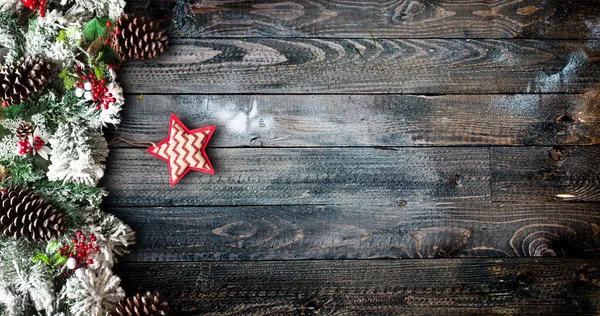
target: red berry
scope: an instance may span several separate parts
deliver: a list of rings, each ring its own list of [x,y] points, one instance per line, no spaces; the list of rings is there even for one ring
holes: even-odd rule
[[[107,21],[106,24],[107,27],[111,27],[112,25],[111,21]]]
[[[93,264],[93,260],[91,259],[89,259],[88,262],[88,264]]]
[[[86,240],[86,236],[83,235],[80,237],[82,241],[85,241]]]
[[[76,231],[77,236],[81,236],[82,234],[82,232],[78,230],[77,233]]]
[[[67,277],[68,275],[65,271],[63,274],[64,277]]]
[[[115,32],[118,36],[119,35],[121,34],[121,30],[120,29],[116,29]]]
[[[6,194],[7,193],[6,189],[2,189],[0,192],[2,194]]]
[[[64,251],[63,249],[59,249],[59,254],[62,255],[63,255]]]
[[[73,238],[72,241],[73,243],[77,243],[78,242],[76,238]]]
[[[69,253],[68,256],[69,257],[73,257],[74,256],[73,253]]]
[[[96,107],[96,110],[100,110],[101,108],[100,104],[99,106],[98,104]]]
[[[107,39],[103,42],[108,45],[110,43],[109,39]]]
[[[70,245],[65,245],[64,248],[65,251],[68,251],[70,247],[68,246]]]
[[[5,99],[3,102],[3,107],[7,107],[8,105],[8,103]]]
[[[99,247],[97,246],[95,246],[94,249],[95,252],[98,252],[99,251]]]

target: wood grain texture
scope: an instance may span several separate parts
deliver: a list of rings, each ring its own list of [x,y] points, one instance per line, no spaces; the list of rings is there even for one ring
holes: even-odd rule
[[[127,98],[122,121],[118,129],[111,132],[108,138],[121,137],[132,140],[157,141],[164,138],[169,126],[168,118],[171,112],[176,113],[191,128],[209,125],[217,125],[217,132],[208,147],[225,147],[350,146],[425,146],[486,145],[559,145],[572,144],[585,145],[600,144],[600,102],[591,95],[569,95],[550,94],[546,95],[454,95],[432,96],[390,95],[231,95],[227,96],[185,95],[147,95],[140,101],[136,95]]]
[[[213,176],[190,171],[175,187],[169,187],[167,163],[149,155],[144,149],[119,148],[112,151],[107,163],[110,167],[102,183],[111,194],[106,203],[115,206],[187,206],[210,205],[278,205],[285,204],[396,205],[398,200],[429,201],[444,201],[463,200],[486,201],[490,199],[489,174],[489,152],[487,148],[393,148],[389,150],[369,148],[288,148],[284,149],[270,148],[214,148],[206,151],[217,174]]]
[[[496,40],[379,40],[376,45],[369,39],[295,39],[174,39],[166,53],[151,61],[130,61],[121,67],[120,80],[127,93],[164,94],[182,93],[199,94],[241,94],[248,93],[273,94],[360,93],[433,94],[464,93],[475,94],[498,93],[522,93],[585,92],[599,86],[600,56],[586,41]]]
[[[539,0],[455,1],[444,0],[396,1],[312,1],[305,0],[251,1],[191,1],[189,6],[176,6],[176,1],[158,0],[129,1],[131,10],[139,14],[165,20],[172,27],[172,36],[231,37],[338,37],[371,38],[370,31],[377,37],[410,38],[512,38],[516,37],[533,38],[599,38],[600,33],[594,33],[594,26],[600,13],[600,7],[596,0],[583,0],[573,1],[557,0],[543,1]],[[176,14],[169,15],[175,9]]]
[[[600,201],[600,147],[596,146],[588,147],[543,147],[491,148],[492,172],[492,190],[493,200],[505,202],[512,201],[530,201],[539,202],[562,201]]]
[[[600,310],[600,273],[597,260],[546,259],[542,260],[528,258],[495,260],[473,259],[334,261],[180,263],[128,263],[116,268],[128,292],[160,289],[178,315],[363,315],[369,314],[386,315],[453,315],[457,314],[480,315],[496,314],[523,315],[597,315]]]
[[[449,203],[433,204],[408,201],[394,207],[360,206],[291,206],[223,207],[147,208],[112,208],[107,210],[129,224],[137,233],[136,245],[131,254],[122,259],[128,261],[186,261],[338,259],[409,258],[554,256],[581,257],[600,255],[600,204],[535,204]]]

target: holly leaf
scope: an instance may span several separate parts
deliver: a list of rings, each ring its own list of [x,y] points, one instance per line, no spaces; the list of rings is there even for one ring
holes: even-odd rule
[[[77,76],[74,76],[76,75],[70,73],[68,69],[65,68],[59,75],[59,78],[63,79],[64,86],[66,90],[72,90],[75,85]]]
[[[50,265],[50,261],[47,255],[45,254],[41,253],[35,256],[34,256],[32,260],[34,263],[43,262],[48,265]]]
[[[56,266],[63,265],[67,262],[68,258],[67,256],[61,255],[58,253],[57,253],[54,258],[54,264],[52,265]]]
[[[105,39],[108,33],[108,28],[106,25],[106,23],[111,20],[108,18],[94,18],[86,24],[83,30],[83,34],[87,41],[91,42],[99,38]]]
[[[105,70],[106,70],[106,66],[105,64],[102,64],[94,66],[94,71],[96,78],[100,79],[104,78]],[[104,54],[103,53],[102,50],[99,55],[99,57]]]
[[[67,32],[65,30],[61,30],[59,31],[59,35],[56,39],[57,41],[66,42],[67,36]]]
[[[46,252],[49,253],[54,253],[58,251],[60,247],[58,240],[53,240],[49,242],[46,248]]]

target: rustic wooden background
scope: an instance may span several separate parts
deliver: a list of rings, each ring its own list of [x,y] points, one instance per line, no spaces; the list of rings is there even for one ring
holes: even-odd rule
[[[170,28],[171,48],[157,60],[126,63],[119,74],[129,97],[121,126],[107,135],[139,141],[159,141],[167,136],[169,114],[174,111],[190,129],[212,124],[218,127],[207,151],[218,174],[190,173],[172,189],[167,178],[167,164],[147,154],[143,148],[114,146],[103,185],[111,192],[104,205],[137,230],[138,244],[116,269],[127,292],[159,289],[179,315],[284,314],[553,314],[600,314],[600,52],[600,0],[427,0],[349,1],[299,0],[263,1],[141,0],[128,2],[128,11],[162,20]]]

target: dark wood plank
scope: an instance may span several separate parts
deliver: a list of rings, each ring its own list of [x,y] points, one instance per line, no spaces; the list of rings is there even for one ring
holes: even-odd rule
[[[156,288],[167,298],[178,315],[271,315],[275,314],[306,315],[399,315],[453,315],[457,314],[482,315],[494,314],[549,315],[597,315],[600,308],[600,271],[597,260],[546,259],[542,260],[528,258],[491,260],[475,259],[330,261],[180,263],[128,263],[116,268],[122,283],[128,293]]]
[[[103,183],[111,194],[107,201],[108,205],[119,206],[253,205],[278,205],[285,204],[396,205],[398,200],[448,201],[459,200],[486,201],[490,199],[489,176],[489,152],[487,148],[393,148],[389,149],[361,148],[288,148],[284,149],[268,148],[242,148],[232,149],[214,148],[206,151],[217,174],[213,176],[192,171],[174,187],[169,187],[167,163],[148,154],[145,149],[114,148],[106,164],[112,167],[108,169]]]
[[[291,146],[412,146],[433,145],[439,146],[470,145],[555,145],[574,144],[585,145],[600,144],[600,102],[591,95],[571,95],[549,94],[545,95],[456,95],[430,96],[392,95],[231,95],[227,96],[147,95],[140,101],[137,96],[128,96],[123,114],[123,120],[118,129],[110,133],[109,138],[118,137],[141,141],[156,141],[165,137],[169,122],[167,117],[174,111],[190,128],[216,124],[217,132],[209,146],[229,147],[252,146],[282,147]]]
[[[169,15],[176,5],[176,1],[158,0],[130,1],[130,9],[139,14],[167,20],[173,29],[172,35],[177,36],[262,37],[338,37],[371,38],[370,31],[377,37],[410,38],[512,38],[516,37],[535,38],[599,38],[600,34],[594,32],[600,13],[600,7],[597,0],[554,0],[484,1],[468,0],[459,2],[446,0],[395,1],[313,1],[304,0],[252,1],[207,1],[193,0],[189,6],[180,5],[176,14]]]
[[[566,147],[502,148],[491,148],[492,170],[492,193],[494,201],[530,201],[539,202],[562,201],[600,201],[600,147],[596,146],[590,147]]]
[[[427,204],[408,200],[395,207],[357,206],[292,206],[224,207],[150,208],[113,208],[107,210],[129,224],[137,233],[136,244],[133,253],[123,259],[127,261],[263,260],[336,259],[475,257],[560,256],[600,256],[600,242],[597,237],[600,230],[600,204],[519,204],[459,203]]]
[[[600,56],[591,49],[587,41],[490,40],[379,40],[375,46],[370,39],[181,39],[172,41],[170,50],[153,61],[130,61],[121,68],[120,79],[128,93],[162,93],[221,94],[265,93],[278,94],[293,93],[304,94],[327,93],[394,93],[435,94],[460,93],[521,93],[584,92],[597,86],[599,82]]]

